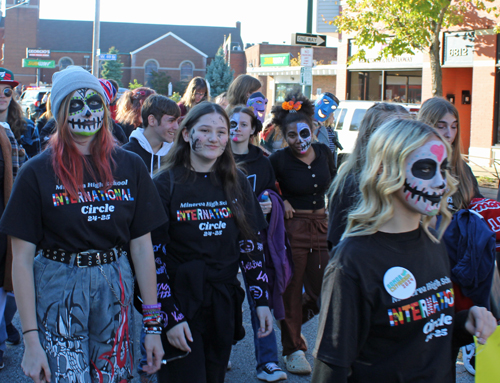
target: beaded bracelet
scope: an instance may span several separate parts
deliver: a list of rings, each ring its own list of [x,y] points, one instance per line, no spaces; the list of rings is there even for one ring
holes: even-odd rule
[[[146,311],[154,309],[158,310],[161,309],[161,303],[156,303],[158,304],[150,305],[144,305],[143,303],[142,308],[143,312]]]
[[[162,331],[162,328],[160,327],[156,327],[150,326],[152,327],[144,327],[143,329],[146,335],[148,334],[161,335]]]

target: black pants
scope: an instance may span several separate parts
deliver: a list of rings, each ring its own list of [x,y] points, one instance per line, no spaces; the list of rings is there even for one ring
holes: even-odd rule
[[[158,383],[223,383],[224,381],[228,363],[230,356],[232,344],[229,344],[225,347],[216,346],[215,337],[213,313],[211,307],[204,307],[199,310],[193,319],[189,324],[193,339],[192,343],[188,342],[192,351],[187,357],[173,361],[162,367],[158,374]],[[165,338],[163,345],[164,348],[172,347]]]

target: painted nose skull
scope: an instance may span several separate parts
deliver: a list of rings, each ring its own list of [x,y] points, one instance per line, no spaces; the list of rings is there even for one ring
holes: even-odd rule
[[[307,123],[299,122],[297,124],[297,129],[298,137],[300,144],[300,153],[303,154],[308,150],[311,145],[312,138],[311,131]]]

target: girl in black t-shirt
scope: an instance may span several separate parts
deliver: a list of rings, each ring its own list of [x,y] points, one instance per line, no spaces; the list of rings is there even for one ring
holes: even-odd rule
[[[138,283],[142,293],[148,366],[143,367],[151,374],[160,368],[163,352],[160,336],[160,311],[155,294],[155,268],[150,232],[165,221],[158,195],[140,157],[116,147],[108,123],[108,113],[104,101],[104,91],[96,78],[80,67],[71,66],[54,74],[51,97],[53,112],[57,120],[57,132],[52,136],[48,149],[25,164],[15,182],[11,198],[0,222],[0,232],[12,236],[14,285],[24,335],[25,349],[22,365],[23,371],[36,382],[98,381],[115,382],[130,381],[133,362],[131,321],[134,284],[128,259],[122,247],[129,244]]]
[[[294,265],[294,275],[283,296],[286,314],[285,319],[281,321],[283,353],[288,371],[297,374],[307,374],[311,372],[311,368],[305,357],[307,346],[301,334],[301,326],[319,312],[317,301],[320,293],[324,268],[328,262],[327,237],[327,220],[325,210],[325,193],[336,173],[333,157],[329,148],[324,144],[312,142],[313,120],[314,107],[311,101],[300,93],[287,95],[283,104],[274,106],[272,110],[274,124],[280,128],[288,144],[286,148],[277,151],[269,157],[280,186],[285,206],[285,227],[290,240]]]
[[[272,319],[267,303],[267,277],[264,266],[263,246],[259,239],[258,232],[267,226],[258,203],[244,174],[236,168],[229,142],[229,119],[223,109],[217,104],[203,102],[193,107],[187,114],[180,127],[180,133],[165,160],[165,164],[154,179],[168,217],[168,222],[153,232],[153,241],[156,257],[158,281],[158,295],[166,321],[166,338],[163,342],[167,355],[189,355],[172,361],[159,371],[159,382],[223,382],[233,342],[243,338],[241,309],[244,293],[237,278],[238,266],[245,272],[257,308],[256,312],[259,319],[259,337],[268,336],[272,328]]]
[[[381,126],[370,139],[366,153],[367,159],[359,174],[361,197],[356,207],[349,215],[345,233],[326,269],[321,296],[321,312],[315,354],[313,382],[404,382],[454,383],[455,361],[452,357],[452,341],[464,342],[473,333],[483,344],[496,328],[496,319],[484,308],[474,307],[469,311],[455,313],[455,300],[446,249],[439,241],[452,216],[442,201],[456,190],[455,183],[448,170],[449,145],[431,127],[420,122],[407,119],[394,119]],[[442,223],[437,233],[427,227],[435,214],[442,214]]]

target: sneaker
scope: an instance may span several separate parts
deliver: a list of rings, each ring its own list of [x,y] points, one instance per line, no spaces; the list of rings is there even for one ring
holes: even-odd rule
[[[257,374],[257,378],[260,380],[269,382],[273,382],[281,380],[286,380],[287,376],[285,372],[278,366],[274,363],[267,363]]]
[[[289,355],[284,357],[284,362],[285,360],[287,370],[292,373],[302,375],[310,374],[312,370],[310,365],[305,356],[304,351],[299,350]]]
[[[475,347],[474,343],[468,345],[461,348],[462,352],[462,358],[464,365],[465,369],[472,375],[474,376],[475,374]]]
[[[21,337],[19,332],[15,326],[12,323],[8,325],[7,324],[6,329],[8,337],[6,341],[6,343],[12,345],[16,345],[20,344],[21,340]]]
[[[0,370],[4,368],[5,365],[4,364],[3,358],[4,352],[0,350]]]

